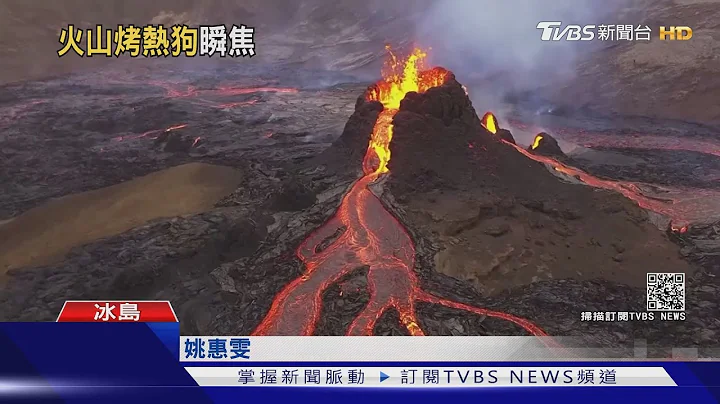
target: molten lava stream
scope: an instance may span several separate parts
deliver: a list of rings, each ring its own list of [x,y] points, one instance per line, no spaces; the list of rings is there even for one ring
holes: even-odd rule
[[[526,124],[518,120],[508,120],[508,127],[524,131],[536,133],[546,131],[556,134],[564,140],[588,148],[596,148],[603,147],[621,149],[632,149],[649,150],[653,149],[687,151],[712,155],[720,158],[720,141],[712,139],[701,139],[690,137],[673,137],[654,134],[647,134],[639,133],[629,134],[593,133],[579,129],[570,129],[557,127],[543,128]]]
[[[638,204],[641,208],[661,214],[671,219],[672,228],[677,230],[686,229],[693,217],[700,209],[699,205],[691,203],[681,207],[677,200],[658,199],[646,196],[637,184],[627,181],[603,179],[594,176],[580,169],[565,164],[553,158],[534,154],[515,144],[499,139],[504,143],[514,148],[520,153],[533,160],[551,166],[554,170],[576,179],[589,186],[615,191]],[[488,111],[481,120],[481,124],[490,132],[494,134],[498,133],[497,118]],[[539,133],[534,139],[531,150],[537,149],[544,138]]]
[[[267,315],[255,331],[253,335],[312,335],[320,315],[323,292],[333,283],[354,269],[364,265],[368,267],[369,302],[348,328],[347,335],[372,335],[377,320],[388,308],[394,308],[399,312],[401,321],[411,335],[425,335],[416,320],[415,301],[423,301],[511,321],[537,336],[548,336],[540,328],[528,321],[508,314],[474,307],[440,298],[419,289],[419,283],[414,271],[415,250],[413,241],[402,225],[367,187],[388,171],[387,164],[390,159],[390,144],[393,133],[392,120],[404,95],[411,91],[421,92],[444,83],[448,72],[440,69],[419,72],[418,63],[426,55],[417,49],[404,63],[402,72],[398,71],[398,59],[393,56],[383,78],[368,95],[368,100],[381,102],[384,108],[377,119],[363,163],[363,177],[356,182],[344,197],[335,216],[308,237],[297,250],[297,255],[306,267],[304,275],[288,284],[275,298]],[[343,233],[325,249],[319,250],[324,241],[343,229]]]
[[[671,218],[673,222],[680,223],[686,223],[690,221],[686,212],[670,203],[666,201],[652,198],[645,196],[636,184],[627,181],[611,180],[602,179],[589,174],[579,169],[564,164],[552,158],[536,155],[516,145],[505,142],[529,158],[542,163],[549,165],[555,170],[568,176],[573,177],[590,186],[615,191],[638,204],[641,208],[661,214]],[[537,135],[534,141],[533,150],[542,140],[542,136]]]

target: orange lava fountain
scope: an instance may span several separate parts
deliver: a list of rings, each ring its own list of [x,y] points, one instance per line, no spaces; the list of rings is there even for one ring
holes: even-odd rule
[[[305,265],[305,273],[287,285],[275,298],[267,315],[256,329],[253,335],[313,335],[319,318],[324,290],[344,276],[359,267],[368,267],[368,286],[370,297],[368,304],[349,326],[346,335],[372,335],[377,320],[388,308],[395,308],[399,313],[401,322],[411,335],[420,336],[425,335],[416,318],[415,302],[423,301],[511,321],[536,336],[548,336],[539,327],[524,319],[508,314],[474,307],[440,298],[421,290],[414,270],[415,252],[414,243],[403,226],[368,188],[371,183],[387,173],[393,129],[392,121],[400,106],[400,102],[409,91],[421,92],[444,83],[448,74],[444,69],[422,70],[421,66],[425,53],[416,49],[407,59],[400,61],[389,49],[390,58],[383,72],[383,79],[368,92],[367,100],[381,102],[384,107],[376,122],[363,163],[363,175],[345,195],[335,216],[310,235],[297,249],[296,254]],[[323,242],[342,230],[342,234],[325,249],[318,251]]]

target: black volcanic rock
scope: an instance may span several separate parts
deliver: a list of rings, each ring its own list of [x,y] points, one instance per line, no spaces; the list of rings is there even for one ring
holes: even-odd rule
[[[163,150],[167,152],[180,153],[185,153],[189,152],[192,148],[194,143],[194,139],[180,135],[175,134],[171,134],[166,143]]]
[[[296,178],[291,178],[285,181],[280,192],[271,199],[271,208],[278,211],[288,212],[299,211],[307,208],[313,205],[317,201],[315,193],[308,187]]]
[[[171,153],[186,153],[190,151],[196,143],[195,140],[187,136],[182,135],[178,133],[165,131],[155,140],[154,144],[161,147],[163,151]]]
[[[556,139],[550,135],[544,132],[540,132],[542,133],[537,134],[532,145],[528,147],[528,151],[534,154],[550,157],[554,157],[565,158],[567,157],[560,147]]]
[[[687,309],[690,322],[654,322],[581,321],[580,311],[645,311],[645,288],[625,284],[633,276],[643,278],[647,269],[686,271],[671,258],[677,251],[639,220],[627,221],[632,204],[618,194],[564,183],[545,168],[476,125],[478,119],[453,82],[428,94],[410,95],[416,104],[398,114],[391,171],[384,186],[372,189],[395,215],[415,241],[415,266],[423,289],[438,296],[527,318],[554,335],[585,335],[590,341],[580,346],[617,346],[637,339],[665,347],[713,346],[720,332],[717,319],[720,285],[712,275],[688,277]],[[215,150],[214,140],[206,145],[222,163],[243,166],[243,183],[218,205],[218,210],[161,220],[79,247],[59,261],[40,267],[9,271],[0,289],[0,321],[53,321],[66,299],[170,299],[181,320],[182,335],[250,335],[270,309],[273,299],[285,285],[303,274],[304,266],[293,253],[304,239],[335,213],[343,192],[319,192],[316,199],[310,189],[342,189],[345,184],[320,169],[297,172],[296,156],[308,157],[305,151],[299,155],[282,142],[250,148],[257,131],[247,130],[233,144],[242,143],[242,148]],[[82,187],[100,188],[187,158],[181,154],[160,157],[154,153],[164,144],[149,149],[144,141],[120,142],[105,152],[101,164],[94,159],[79,165],[75,153],[82,152],[79,145],[94,145],[97,139],[86,138],[83,144],[50,137],[42,143],[8,135],[0,153],[28,156],[22,165],[9,160],[5,168],[18,167],[21,181],[63,188],[61,195]],[[321,319],[315,335],[345,335],[350,323],[369,302],[367,267],[358,268],[323,293]],[[418,302],[418,322],[427,335],[525,335],[515,324],[434,304]],[[343,136],[323,155],[324,160],[303,159],[319,164],[323,162],[336,173],[357,175],[380,104],[366,103],[362,95]],[[319,105],[345,105],[356,97],[333,92],[332,98],[286,103],[268,97],[268,109],[298,115],[272,127],[292,134],[307,130],[308,118],[325,128],[331,114]],[[717,233],[718,223],[702,228],[694,225],[682,235],[685,248],[716,275],[720,270],[717,243],[709,244]],[[222,145],[227,127],[216,123],[215,113],[189,114],[190,123],[211,129]],[[28,207],[24,195],[36,202],[38,189],[21,195],[5,187],[6,212]],[[54,145],[39,154],[47,167],[74,167],[53,183],[45,180],[49,171],[37,170],[38,144]],[[375,334],[402,333],[396,311],[389,311],[379,320]],[[68,114],[64,106],[38,114],[34,126]],[[237,125],[271,125],[248,110]],[[292,162],[292,174],[273,170],[278,161]],[[305,101],[317,102],[317,109],[293,110]],[[145,157],[127,159],[128,151],[143,151]],[[69,129],[54,136],[87,136]],[[269,164],[246,164],[272,154]],[[171,122],[158,122],[158,128],[181,122],[171,118]],[[155,93],[146,102],[156,109]],[[325,249],[338,233],[322,242]]]
[[[416,233],[416,237],[429,239],[441,249],[424,265],[449,276],[474,282],[478,290],[488,294],[534,282],[546,276],[555,279],[579,277],[600,277],[637,286],[644,282],[647,266],[654,266],[669,271],[688,266],[678,258],[678,248],[648,220],[648,215],[634,202],[617,193],[568,182],[554,174],[547,164],[532,159],[514,145],[498,141],[498,137],[484,128],[462,86],[452,78],[444,84],[420,94],[408,94],[394,118],[394,128],[386,187],[405,213],[401,221]],[[613,244],[623,246],[622,257]],[[548,145],[556,144],[548,136]],[[620,261],[624,270],[617,270]]]
[[[508,142],[513,144],[517,144],[513,136],[509,130],[505,129],[499,129],[495,135],[500,139]]]
[[[421,115],[431,116],[439,120],[446,126],[451,126],[455,121],[459,121],[476,126],[480,126],[477,115],[465,91],[457,81],[452,73],[447,72],[446,81],[442,86],[431,88],[424,93],[420,94],[415,92],[411,92],[407,94],[400,104],[400,112],[410,112]]]
[[[554,198],[568,185],[558,181],[543,165],[525,157],[512,146],[498,141],[497,135],[491,133],[484,128],[468,96],[452,74],[444,84],[420,94],[412,93],[407,95],[394,119],[394,131],[391,146],[392,157],[388,166],[391,173],[389,181],[390,187],[400,195],[406,192],[426,192],[432,190],[464,190],[487,189],[526,199]]]
[[[307,162],[308,168],[323,165],[331,172],[343,176],[355,175],[362,167],[362,162],[367,150],[370,138],[376,121],[383,108],[382,103],[375,101],[367,101],[366,96],[367,91],[357,98],[354,112],[348,120],[341,135],[331,146],[316,157]]]

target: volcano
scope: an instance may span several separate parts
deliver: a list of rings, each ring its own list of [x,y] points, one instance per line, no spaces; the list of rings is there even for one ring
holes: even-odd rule
[[[26,230],[21,240],[40,241],[57,231],[83,235],[51,250],[34,248],[34,241],[6,251],[18,260],[7,270],[0,293],[0,319],[8,321],[54,321],[65,300],[129,299],[170,300],[177,311],[183,335],[523,335],[580,336],[589,346],[616,347],[639,338],[662,347],[711,345],[717,336],[717,283],[709,272],[715,266],[717,227],[686,220],[686,206],[643,195],[647,187],[575,163],[580,160],[536,153],[514,142],[512,128],[518,140],[542,130],[567,142],[563,129],[553,126],[524,130],[490,112],[478,117],[465,89],[451,71],[423,66],[424,53],[418,50],[406,58],[390,57],[382,79],[373,85],[354,83],[323,89],[294,89],[294,81],[262,79],[219,67],[210,76],[186,71],[138,76],[115,72],[6,87],[19,101],[11,106],[3,148],[11,175],[0,208],[14,220],[1,224],[8,234],[37,215],[57,218]],[[645,271],[693,272],[688,278],[687,322],[583,322],[579,312],[645,311]],[[159,177],[162,187],[107,186],[193,160],[225,166],[197,176]],[[197,199],[199,212],[176,211],[162,196],[168,186]],[[122,190],[139,190],[156,209],[152,216],[108,201],[126,200]],[[213,171],[232,174],[213,195],[197,192],[214,183]],[[650,210],[674,219],[668,229],[648,220]],[[87,214],[127,226],[88,226]],[[23,133],[43,133],[42,142],[29,142]],[[61,201],[68,219],[55,215]],[[69,196],[55,202],[43,203],[48,197]],[[127,84],[108,84],[108,76]],[[24,183],[49,185],[30,189]],[[28,251],[45,254],[33,258]]]
[[[559,167],[553,159],[546,159],[551,165],[534,161],[520,149],[485,128],[460,84],[453,78],[422,94],[408,94],[394,120],[395,128],[387,189],[401,203],[407,225],[442,246],[428,264],[443,273],[471,281],[484,293],[491,294],[548,278],[607,279],[637,286],[643,286],[647,264],[661,272],[689,271],[688,265],[679,258],[678,249],[648,219],[647,213],[634,201],[618,193],[577,183],[574,178],[562,179],[553,173]],[[540,150],[552,157],[562,157],[549,135]]]
[[[646,213],[632,201],[619,194],[562,181],[541,164],[520,153],[508,130],[500,137],[497,119],[491,114],[479,119],[465,90],[452,73],[442,68],[420,70],[423,53],[417,50],[403,62],[393,55],[381,81],[370,87],[358,99],[355,112],[350,118],[341,137],[310,165],[321,165],[341,178],[356,178],[341,200],[336,212],[301,243],[295,254],[303,266],[303,273],[277,293],[269,310],[254,333],[258,335],[313,335],[322,315],[323,297],[332,286],[359,268],[365,268],[369,300],[348,325],[347,335],[373,335],[378,320],[391,309],[409,335],[426,335],[416,312],[417,303],[435,304],[510,321],[536,337],[547,334],[531,320],[451,300],[424,288],[422,272],[435,271],[470,282],[486,296],[543,279],[577,277],[585,279],[603,277],[641,286],[648,264],[660,272],[690,270],[678,256],[678,248],[650,223]],[[417,247],[427,241],[440,247],[433,251]]]
[[[420,289],[415,269],[415,245],[405,228],[370,190],[372,184],[388,174],[391,157],[390,145],[394,135],[394,118],[403,108],[408,99],[455,81],[453,75],[445,69],[419,70],[426,53],[417,49],[402,63],[393,53],[382,80],[369,88],[358,102],[358,112],[371,111],[375,119],[366,151],[362,161],[362,177],[354,183],[344,197],[335,215],[306,239],[297,250],[296,255],[305,265],[304,273],[289,284],[276,296],[267,315],[255,331],[254,335],[312,335],[319,321],[323,295],[329,286],[359,267],[368,267],[367,278],[370,298],[364,309],[357,315],[348,328],[347,335],[372,335],[378,319],[390,308],[397,310],[400,321],[410,335],[425,335],[416,315],[415,304],[419,301],[439,304],[509,321],[518,325],[534,336],[548,336],[539,327],[524,319],[505,313],[470,306],[438,297]]]
[[[528,151],[534,154],[562,159],[567,157],[559,145],[558,141],[554,137],[544,132],[542,132],[537,134],[533,140],[533,144],[528,147]]]
[[[499,128],[498,125],[497,119],[492,112],[486,112],[481,119],[481,123],[484,128],[489,132],[493,134],[500,139],[507,142],[513,144],[517,144],[513,136],[509,130],[503,128]]]

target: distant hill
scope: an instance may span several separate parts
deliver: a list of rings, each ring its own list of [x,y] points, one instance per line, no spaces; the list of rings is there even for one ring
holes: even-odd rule
[[[567,100],[576,105],[584,105],[599,111],[697,121],[713,121],[720,124],[720,104],[718,96],[720,92],[720,0],[645,1],[645,6],[627,10],[626,21],[635,21],[652,26],[686,25],[693,28],[693,38],[688,41],[661,41],[656,38],[649,42],[633,42],[608,48],[595,53],[578,67],[579,76],[577,80],[561,90],[557,95],[558,101]]]

